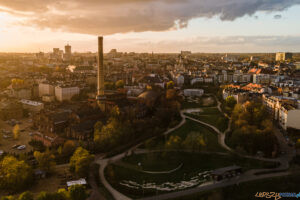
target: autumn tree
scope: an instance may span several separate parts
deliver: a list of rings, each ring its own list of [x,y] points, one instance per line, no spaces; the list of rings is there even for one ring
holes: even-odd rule
[[[76,173],[79,177],[83,177],[87,175],[90,163],[93,161],[94,157],[95,156],[91,155],[90,154],[88,151],[81,147],[78,147],[74,153],[70,160],[70,169],[71,171]]]
[[[115,84],[116,88],[124,88],[124,84],[125,85],[123,80],[118,80]]]
[[[23,161],[18,161],[15,157],[11,156],[7,156],[3,158],[3,159],[0,163],[0,178],[1,176],[0,183],[0,188],[15,191],[26,188],[32,181],[32,170],[30,166]]]
[[[167,85],[167,89],[173,89],[174,87],[174,82],[173,81],[169,81],[168,83],[167,81],[166,87]]]
[[[38,195],[36,200],[68,200],[65,198],[60,193],[54,192],[55,193],[46,192],[40,192]]]
[[[87,192],[86,191],[85,186],[81,185],[74,185],[70,187],[69,190],[70,199],[73,200],[86,200],[88,196]]]
[[[70,140],[67,140],[64,144],[62,149],[62,153],[63,155],[68,157],[72,155],[76,149],[76,145],[74,141]]]
[[[15,197],[10,195],[9,196],[5,196],[1,197],[1,200],[15,200]]]
[[[16,124],[13,129],[13,136],[15,140],[19,139],[20,132],[20,128],[18,124]]]
[[[182,141],[181,137],[177,136],[170,136],[168,140],[165,145],[166,148],[169,149],[180,149]]]
[[[100,122],[95,125],[94,134],[94,140],[96,144],[98,149],[103,150],[107,150],[114,147],[119,144],[125,143],[131,140],[133,135],[133,129],[131,123],[121,115],[120,111],[118,107],[114,107],[111,112],[110,115],[111,116],[108,121],[106,125],[102,125]]]
[[[104,82],[104,88],[107,90],[114,90],[115,88],[115,84],[112,82]]]
[[[25,192],[24,192],[21,194],[20,195],[18,198],[18,200],[34,200],[33,194],[31,192],[27,191]]]
[[[193,151],[198,151],[202,149],[202,148],[206,146],[206,143],[204,138],[202,134],[197,132],[191,132],[186,138],[183,143],[183,145],[184,145],[186,149],[191,149]]]
[[[255,154],[259,151],[263,151],[266,156],[272,156],[274,152],[277,148],[278,144],[276,137],[273,132],[273,123],[269,118],[268,113],[265,106],[261,103],[255,102],[247,102],[243,104],[236,104],[232,112],[232,131],[227,138],[229,138],[228,143],[231,147],[236,148],[242,149],[248,153]]]
[[[225,100],[225,108],[228,113],[231,113],[235,106],[237,102],[233,96],[228,96]]]
[[[43,170],[48,173],[52,172],[56,164],[55,161],[55,157],[48,149],[46,152],[42,153],[38,151],[36,151],[34,152],[34,156],[38,163],[40,169]]]

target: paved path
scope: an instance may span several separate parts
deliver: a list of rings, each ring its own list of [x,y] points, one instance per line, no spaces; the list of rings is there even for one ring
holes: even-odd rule
[[[105,159],[101,158],[97,158],[95,162],[99,164],[100,165],[99,176],[100,174],[100,179],[103,184],[106,188],[113,196],[116,200],[128,200],[132,199],[128,197],[114,189],[108,182],[105,177],[104,172],[104,170],[108,164],[114,162],[123,158],[129,155],[136,149],[141,145],[144,143],[142,141],[141,143],[131,148],[127,151],[110,158]],[[183,114],[183,111],[180,112],[182,118],[181,122],[176,126],[164,132],[163,135],[167,135],[172,132],[184,125],[186,121],[186,119]],[[152,137],[155,138],[156,136]]]
[[[277,132],[275,134],[279,141],[281,148],[285,149],[288,155],[280,157],[276,159],[271,159],[252,156],[247,156],[239,154],[237,155],[247,158],[255,159],[264,161],[268,161],[279,162],[280,166],[275,169],[266,169],[252,170],[248,171],[243,175],[237,179],[233,179],[228,181],[215,183],[208,185],[202,185],[196,188],[179,191],[147,198],[143,198],[146,200],[160,200],[183,196],[217,188],[224,187],[244,182],[266,178],[279,176],[288,175],[288,172],[284,172],[278,173],[278,170],[285,170],[289,168],[289,161],[293,158],[294,154],[292,150],[286,145],[285,141],[280,138],[281,133]],[[107,181],[104,175],[104,170],[108,163],[115,162],[129,155],[144,143],[142,141],[141,143],[133,147],[127,151],[110,158],[105,159],[99,158],[95,161],[100,165],[99,175],[100,173],[100,178],[103,184],[109,191],[115,199],[120,200],[129,200],[130,198],[119,192],[112,187]],[[218,143],[224,148],[231,152],[236,153],[235,151],[226,145],[225,140],[226,135],[230,130],[231,120],[229,120],[228,128],[223,133],[216,127],[204,122],[185,115],[184,113],[200,112],[203,110],[200,108],[189,109],[181,110],[180,113],[182,120],[178,125],[170,129],[163,133],[163,135],[167,135],[177,129],[184,125],[187,119],[189,119],[206,126],[214,130],[218,135]],[[218,103],[218,110],[228,118],[230,117],[221,111],[221,104],[215,96]],[[259,172],[269,173],[270,174],[259,175],[259,176],[255,174]],[[147,150],[144,150],[144,154],[148,152]]]

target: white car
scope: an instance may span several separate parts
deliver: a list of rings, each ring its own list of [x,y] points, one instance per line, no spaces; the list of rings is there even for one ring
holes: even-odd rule
[[[4,151],[2,150],[0,150],[0,155],[1,157],[4,153]]]
[[[23,150],[26,149],[26,145],[22,145],[16,148],[19,150]]]

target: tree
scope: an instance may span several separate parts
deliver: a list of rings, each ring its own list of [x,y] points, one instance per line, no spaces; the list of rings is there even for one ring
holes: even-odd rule
[[[70,199],[69,191],[65,190],[67,189],[61,188],[63,189],[58,189],[57,193],[61,198],[59,199],[64,200]]]
[[[192,151],[201,150],[202,147],[206,146],[205,139],[204,141],[203,135],[199,134],[201,133],[195,132],[191,132],[186,138],[183,143],[186,149],[191,149]]]
[[[72,155],[76,149],[76,145],[75,145],[74,141],[70,140],[68,140],[64,143],[62,151],[63,155],[68,157]]]
[[[125,85],[123,80],[118,80],[115,85],[117,89],[118,88],[124,88],[124,84]]]
[[[13,129],[13,135],[15,140],[19,139],[20,129],[19,125],[17,124],[16,124]]]
[[[176,100],[177,96],[177,93],[175,89],[168,89],[166,92],[166,99],[169,100]]]
[[[32,181],[32,170],[30,166],[23,161],[18,161],[15,157],[11,156],[7,156],[3,158],[3,159],[0,163],[0,178],[1,176],[0,183],[0,188],[15,191],[26,188],[28,186],[29,186]]]
[[[226,111],[227,109],[229,113],[231,113],[237,103],[237,102],[233,96],[228,96],[225,100]]]
[[[64,200],[59,193],[54,193],[44,192],[40,192],[38,196],[37,195],[37,200]]]
[[[38,163],[41,170],[43,170],[48,173],[52,172],[56,164],[55,161],[55,157],[48,149],[46,152],[42,153],[38,151],[36,151],[34,152],[34,156]]]
[[[172,149],[180,149],[182,141],[181,137],[177,136],[170,136],[168,140],[165,145],[167,147],[165,148]]]
[[[103,123],[100,121],[98,121],[94,126],[94,141],[96,142],[100,140],[101,132],[102,126],[103,128]]]
[[[89,154],[89,152],[81,147],[78,147],[74,153],[70,160],[70,170],[76,173],[79,177],[83,177],[87,175],[90,163],[93,161],[94,157],[94,156]]]
[[[112,82],[104,82],[104,88],[107,90],[114,90],[115,88],[115,84]]]
[[[86,200],[88,196],[88,195],[84,186],[82,185],[74,185],[69,188],[70,199],[73,200]]]
[[[33,195],[31,192],[27,191],[28,192],[24,192],[19,196],[18,200],[34,200]]]
[[[1,200],[15,200],[15,197],[13,196],[5,196],[1,197]]]
[[[174,82],[173,81],[169,81],[167,84],[167,89],[173,89],[174,87]]]

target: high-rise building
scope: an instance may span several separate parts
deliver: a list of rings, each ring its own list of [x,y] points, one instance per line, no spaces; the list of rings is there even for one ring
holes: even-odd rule
[[[71,55],[71,46],[69,44],[65,46],[65,54],[67,54]]]
[[[284,52],[277,52],[276,55],[276,61],[285,61],[291,59],[292,59],[293,55],[292,53]]]
[[[74,95],[78,95],[80,93],[80,89],[76,86],[56,86],[55,89],[55,96],[57,100],[61,102],[63,101],[67,101],[71,100],[71,99]]]
[[[65,49],[64,60],[70,60],[72,56],[71,46],[68,44],[65,46]]]

